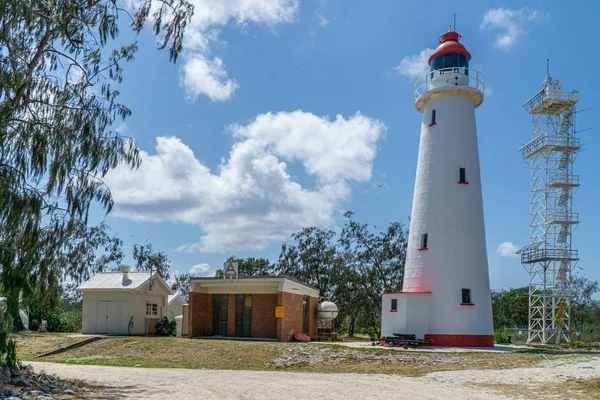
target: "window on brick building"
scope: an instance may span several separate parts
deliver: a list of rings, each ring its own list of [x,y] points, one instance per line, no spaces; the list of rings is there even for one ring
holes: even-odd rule
[[[310,334],[309,329],[309,296],[305,295],[303,297],[303,333],[307,334],[308,335]]]

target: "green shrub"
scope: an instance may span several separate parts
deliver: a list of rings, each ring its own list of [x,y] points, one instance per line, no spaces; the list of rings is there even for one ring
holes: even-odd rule
[[[80,308],[79,310],[75,310],[61,313],[59,317],[60,324],[59,327],[61,332],[77,332],[81,331],[82,321],[82,311]]]
[[[4,363],[4,368],[10,371],[19,371],[22,367],[21,363],[17,356],[17,345],[14,339],[9,339],[7,342]]]
[[[369,328],[361,327],[358,332],[363,335],[367,335],[371,337],[377,337],[379,332],[373,327],[367,327]]]
[[[82,317],[82,312],[81,308],[70,311],[64,312],[58,307],[47,311],[42,310],[38,308],[32,307],[30,310],[30,318],[29,329],[33,331],[38,331],[40,328],[42,320],[46,320],[48,324],[46,328],[48,332],[77,332],[81,331]]]
[[[505,335],[505,333],[504,328],[498,328],[494,331],[495,343],[498,344],[507,344],[508,342],[507,338]]]
[[[156,334],[162,336],[176,336],[177,325],[175,320],[171,321],[166,317],[161,318],[156,324]]]

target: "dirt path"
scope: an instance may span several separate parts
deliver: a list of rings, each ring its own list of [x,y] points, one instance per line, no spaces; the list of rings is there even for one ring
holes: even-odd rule
[[[430,378],[443,382],[451,382],[457,384],[471,384],[475,383],[496,384],[521,385],[530,385],[549,384],[564,381],[568,379],[588,379],[600,377],[600,356],[591,356],[583,358],[576,362],[565,360],[544,361],[539,366],[513,369],[465,371],[456,371],[434,372],[427,375]]]
[[[300,373],[291,372],[181,369],[111,367],[86,365],[75,365],[31,362],[36,371],[42,370],[63,377],[84,380],[100,387],[105,392],[100,398],[117,399],[123,398],[132,399],[262,399],[341,399],[355,398],[370,399],[382,399],[399,398],[445,400],[458,398],[476,400],[480,399],[493,400],[505,398],[474,388],[423,378],[410,378],[392,375]]]

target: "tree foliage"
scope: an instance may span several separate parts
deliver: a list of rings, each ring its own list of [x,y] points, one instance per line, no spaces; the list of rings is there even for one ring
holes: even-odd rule
[[[571,330],[578,332],[583,332],[587,323],[590,327],[600,331],[600,302],[594,300],[592,296],[599,291],[598,281],[592,281],[582,276],[575,276],[572,282],[572,286],[574,293],[574,299],[572,303],[571,316]]]
[[[377,234],[372,232],[368,224],[360,224],[353,219],[353,213],[347,212],[345,225],[338,238],[335,231],[312,227],[305,228],[300,232],[292,235],[293,244],[284,243],[276,269],[278,273],[291,275],[306,283],[319,289],[321,296],[329,298],[337,303],[340,309],[340,320],[347,319],[349,335],[353,335],[358,319],[378,333],[379,328],[382,291],[401,291],[404,267],[406,259],[407,233],[400,222],[392,222],[386,230]]]
[[[246,276],[269,275],[274,272],[274,267],[268,259],[251,257],[245,258],[237,258],[233,255],[226,260],[226,263],[233,262],[238,262],[238,274],[241,276]],[[223,277],[223,269],[218,269],[215,273],[215,277]]]
[[[321,296],[331,297],[334,291],[332,284],[336,271],[341,265],[342,261],[338,253],[337,244],[334,240],[336,235],[334,231],[315,227],[306,227],[301,231],[290,236],[296,244],[283,243],[277,266],[277,272],[280,274],[291,275],[303,282],[319,289]]]
[[[2,263],[0,289],[0,293],[7,297],[7,312],[12,317],[14,328],[21,331],[24,327],[19,316],[19,309],[23,307],[36,315],[45,315],[58,308],[63,296],[68,292],[74,299],[80,296],[73,290],[81,281],[98,272],[115,269],[123,257],[122,242],[117,236],[111,236],[109,226],[103,223],[97,226],[89,226],[79,223],[72,232],[69,240],[65,241],[62,245],[44,252],[28,253],[20,248],[16,252],[17,256],[15,260],[8,258]],[[22,260],[28,260],[34,265],[22,265]],[[7,256],[9,252],[3,252],[2,256]],[[5,269],[6,264],[12,267]],[[46,266],[40,269],[40,265]]]
[[[402,290],[404,272],[408,241],[408,232],[399,221],[390,223],[386,230],[376,234],[371,231],[368,224],[362,224],[354,220],[352,212],[346,212],[347,221],[341,233],[339,242],[345,256],[346,262],[349,266],[348,270],[353,272],[348,276],[353,276],[357,279],[344,285],[339,285],[337,296],[341,299],[348,299],[344,303],[350,305],[351,329],[355,328],[353,322],[361,313],[376,333],[379,332],[380,322],[381,296],[382,292],[393,292]],[[363,304],[363,308],[358,308],[352,304],[357,301]],[[355,291],[359,291],[362,298],[357,298]]]
[[[141,245],[135,244],[133,248],[133,257],[136,262],[136,269],[140,271],[152,271],[156,272],[167,282],[170,278],[170,273],[169,273],[171,265],[167,255],[163,252],[159,251],[154,251],[152,246],[150,243]]]
[[[33,284],[55,289],[62,276],[71,275],[80,280],[83,270],[63,262],[71,252],[73,238],[81,238],[86,228],[91,203],[98,202],[108,213],[113,205],[113,199],[102,179],[110,170],[122,163],[134,168],[141,162],[138,149],[133,140],[122,136],[113,128],[132,113],[118,98],[124,63],[133,60],[137,47],[136,42],[116,46],[120,20],[128,17],[132,30],[139,32],[150,18],[153,22],[153,33],[159,37],[161,48],[170,47],[170,60],[175,61],[181,50],[184,30],[194,10],[187,0],[144,0],[132,16],[115,0],[66,1],[27,0],[4,0],[0,4],[0,281],[8,299],[9,308],[16,308],[21,287],[28,296],[28,281],[35,277]],[[0,359],[9,354],[7,344],[0,340]]]
[[[493,325],[495,329],[507,327],[516,328],[526,328],[528,325],[529,287],[521,287],[508,290],[492,290],[491,294],[493,318]]]
[[[171,288],[174,292],[179,293],[182,298],[186,303],[188,302],[189,294],[192,288],[191,275],[188,273],[184,273],[182,274],[176,274],[174,277],[174,281],[171,286]]]

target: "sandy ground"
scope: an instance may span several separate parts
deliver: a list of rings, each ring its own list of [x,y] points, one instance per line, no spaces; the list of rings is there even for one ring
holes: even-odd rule
[[[531,350],[534,348],[524,345],[515,345],[511,344],[501,345],[496,344],[494,347],[445,347],[427,346],[419,348],[411,348],[405,349],[401,347],[374,346],[369,342],[347,342],[343,343],[335,342],[319,342],[319,344],[332,345],[342,345],[351,348],[373,348],[382,349],[405,352],[409,351],[424,352],[429,351],[439,353],[450,353],[473,352],[489,353],[510,352],[526,352]]]
[[[391,375],[353,374],[330,374],[260,371],[170,369],[156,368],[137,368],[58,364],[31,362],[36,371],[42,370],[66,378],[74,378],[84,380],[99,387],[103,393],[98,397],[105,399],[220,399],[265,399],[321,399],[325,400],[358,398],[363,399],[384,399],[397,398],[420,399],[454,399],[493,400],[506,398],[488,393],[480,389],[461,386],[447,382],[438,382],[422,378],[410,378]]]
[[[536,385],[564,381],[568,379],[588,379],[600,377],[600,356],[590,356],[576,363],[565,361],[543,361],[539,367],[532,367],[504,370],[451,371],[436,372],[426,375],[430,378],[443,382],[451,382],[457,384],[471,384],[475,383],[496,384],[505,384]]]
[[[536,367],[496,370],[472,370],[437,372],[431,373],[424,377],[412,378],[392,375],[300,373],[293,372],[174,369],[152,368],[154,369],[44,363],[31,363],[36,370],[40,370],[66,378],[74,378],[84,380],[98,387],[102,393],[98,398],[109,399],[198,399],[315,399],[345,399],[352,398],[375,399],[403,398],[418,399],[507,399],[472,384],[516,384],[530,386],[535,392],[535,386],[546,383],[558,382],[573,378],[584,379],[600,377],[600,356],[582,358],[575,362],[563,361],[547,361]]]

